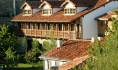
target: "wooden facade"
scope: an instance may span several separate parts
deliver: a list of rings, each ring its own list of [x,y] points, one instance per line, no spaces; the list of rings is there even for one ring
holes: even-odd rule
[[[98,23],[98,35],[100,36],[104,36],[109,34],[109,33],[105,31],[108,29],[112,30],[112,21],[105,21],[101,20],[103,21],[99,20]]]
[[[68,39],[72,39],[81,38],[81,34],[80,32],[81,28],[80,30],[80,25],[78,24],[71,23],[73,24],[67,23],[43,23],[45,22],[39,23],[30,22],[32,23],[25,22],[27,23],[24,22],[22,23],[17,23],[18,25],[18,31],[17,29],[16,34],[21,35],[31,36],[36,37],[50,37],[59,38]]]

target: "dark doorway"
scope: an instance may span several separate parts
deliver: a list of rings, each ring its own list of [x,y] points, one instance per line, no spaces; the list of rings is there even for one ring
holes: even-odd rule
[[[27,51],[31,50],[32,46],[32,40],[30,39],[28,40],[27,41]]]

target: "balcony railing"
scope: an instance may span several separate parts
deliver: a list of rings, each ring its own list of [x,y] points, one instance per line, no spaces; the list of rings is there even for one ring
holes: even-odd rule
[[[75,31],[63,31],[49,30],[44,30],[30,29],[20,29],[22,30],[18,30],[17,29],[16,34],[21,35],[31,36],[40,37],[51,37],[58,38],[71,39],[76,39],[77,37],[77,32]]]

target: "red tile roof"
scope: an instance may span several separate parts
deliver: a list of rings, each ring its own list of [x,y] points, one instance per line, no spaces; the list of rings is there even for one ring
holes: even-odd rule
[[[87,55],[79,58],[76,58],[70,61],[65,64],[62,65],[58,67],[58,70],[69,70],[74,67],[78,65],[84,63],[82,62],[86,60],[91,57]]]
[[[38,8],[39,6],[42,2],[38,1],[28,1],[24,3],[21,7],[21,9],[27,4],[32,8]]]
[[[54,49],[40,56],[41,57],[54,58],[65,60],[73,60],[73,59],[81,57],[87,55],[87,46],[90,45],[90,41],[84,41],[72,40],[68,40],[68,41],[64,43],[61,47],[57,48]]]
[[[59,8],[60,6],[64,1],[46,1],[52,6],[50,7],[55,7]]]
[[[94,6],[98,1],[99,0],[69,0],[75,4],[75,6],[84,7]],[[103,2],[104,2],[104,1],[103,0]]]
[[[110,11],[106,13],[95,18],[97,20],[104,19],[111,20],[111,16],[116,13],[114,11],[114,10],[118,11],[118,8],[115,9]]]
[[[106,13],[102,15],[101,15],[94,19],[99,20],[103,19],[101,20],[107,20],[111,19],[111,14],[110,13]]]
[[[65,1],[44,1],[39,7],[39,8],[43,8],[41,7],[44,6],[46,4],[50,5],[51,8],[60,8],[60,5]]]
[[[64,13],[64,11],[62,10],[56,13],[49,16],[42,16],[42,12],[39,12],[34,14],[30,16],[23,16],[23,14],[22,13],[12,18],[11,21],[22,22],[71,22],[77,19],[78,18],[83,16],[89,13],[102,6],[110,2],[112,0],[110,0],[106,2],[106,0],[97,0],[99,1],[95,4],[96,5],[90,8],[92,9],[87,9],[74,15],[69,16],[65,16]]]

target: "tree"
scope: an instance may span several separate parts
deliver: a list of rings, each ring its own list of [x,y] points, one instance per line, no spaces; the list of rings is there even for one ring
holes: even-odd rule
[[[32,64],[32,67],[34,67],[34,62],[36,59],[35,54],[36,56],[36,52],[31,49],[32,50],[30,50],[27,52],[26,53],[24,58],[25,58],[27,62]]]
[[[5,60],[8,68],[13,67],[18,65],[19,55],[15,55],[15,51],[14,53],[11,49],[12,48],[8,48],[8,51],[7,49],[5,53],[6,55]]]
[[[56,47],[56,39],[54,38],[48,38],[47,40],[43,42],[42,47],[43,45],[43,49],[42,53],[45,53],[52,49]]]
[[[5,59],[6,57],[7,59],[7,55],[5,53],[8,49],[9,51],[9,47],[12,51],[13,53],[14,51],[15,53],[16,49],[20,43],[19,42],[17,38],[17,36],[16,36],[12,33],[9,32],[9,26],[4,24],[2,25],[0,25],[0,61],[4,61]]]
[[[32,42],[32,46],[31,50],[30,50],[26,53],[24,58],[25,58],[27,62],[32,64],[32,67],[34,67],[34,61],[36,61],[36,55],[39,53],[41,53],[41,50],[39,48],[39,44],[38,40],[34,39]]]
[[[94,57],[93,58],[88,60],[87,63],[84,68],[78,69],[81,70],[118,70],[118,65],[117,67],[118,63],[118,59],[117,61],[118,57],[118,22],[117,18],[112,18],[112,30],[108,30],[110,34],[111,35],[106,36],[104,41],[101,42],[97,41],[95,42],[93,46],[95,47],[90,47],[89,52],[90,55]],[[118,12],[116,11],[115,11],[117,14],[118,16]]]

